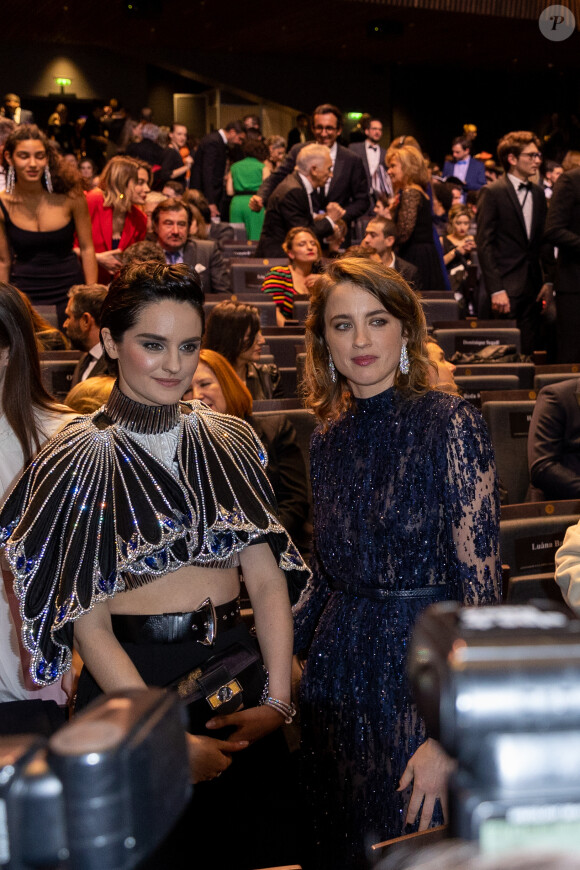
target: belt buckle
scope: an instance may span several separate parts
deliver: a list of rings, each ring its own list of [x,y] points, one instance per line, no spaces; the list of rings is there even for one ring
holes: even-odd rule
[[[197,638],[197,642],[205,646],[213,647],[215,640],[217,623],[217,619],[214,604],[208,596],[195,612],[197,614],[201,614],[206,616],[204,626],[206,633],[204,638]]]
[[[214,710],[227,703],[242,692],[242,686],[236,678],[234,678],[227,683],[222,685],[216,691],[205,697],[210,707]]]

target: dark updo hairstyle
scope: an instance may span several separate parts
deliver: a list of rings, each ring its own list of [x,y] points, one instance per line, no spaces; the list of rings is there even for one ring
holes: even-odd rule
[[[338,284],[351,284],[364,290],[374,297],[390,314],[401,322],[403,336],[406,340],[409,359],[409,373],[404,375],[397,369],[393,386],[405,397],[411,399],[430,391],[429,371],[430,365],[425,344],[427,333],[425,317],[420,299],[399,274],[380,263],[355,257],[344,257],[329,264],[325,272],[317,281],[311,296],[309,313],[306,324],[306,361],[303,388],[306,405],[311,408],[325,428],[351,406],[353,398],[346,379],[337,369],[335,382],[331,378],[329,366],[329,351],[326,339],[325,312],[330,293]]]
[[[255,306],[231,301],[224,301],[215,306],[208,317],[207,326],[203,342],[203,348],[215,351],[225,357],[234,368],[240,355],[251,347],[260,328],[260,322],[259,311]],[[248,338],[244,338],[249,329]]]
[[[46,137],[39,127],[33,124],[24,124],[18,126],[7,139],[4,148],[3,159],[4,167],[8,169],[7,155],[12,157],[20,142],[31,140],[41,142],[46,151],[48,158],[48,166],[52,182],[53,192],[60,194],[67,193],[75,189],[81,190],[81,180],[79,171],[61,158],[56,145]],[[46,190],[46,182],[43,174],[41,183]]]
[[[108,328],[115,343],[120,343],[125,332],[134,326],[143,309],[149,305],[166,300],[189,303],[199,315],[203,332],[205,320],[204,313],[204,296],[197,273],[186,265],[168,265],[149,261],[149,262],[125,266],[111,283],[101,311],[101,328]],[[110,371],[118,372],[117,361],[110,358],[103,345],[104,353]]]

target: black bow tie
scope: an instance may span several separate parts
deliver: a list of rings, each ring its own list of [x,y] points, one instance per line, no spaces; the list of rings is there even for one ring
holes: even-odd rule
[[[518,187],[518,192],[522,190],[532,191],[532,182],[521,182]]]
[[[379,146],[373,145],[369,145],[370,150],[376,151],[378,147]]]

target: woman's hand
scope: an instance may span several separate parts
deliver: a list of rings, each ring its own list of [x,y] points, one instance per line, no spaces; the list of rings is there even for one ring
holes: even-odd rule
[[[230,766],[232,762],[231,754],[247,748],[248,742],[244,740],[232,741],[221,740],[201,735],[186,734],[188,758],[192,782],[197,783],[214,779]]]
[[[117,251],[112,250],[99,253],[96,254],[97,262],[112,275],[116,273],[121,268],[121,260]]]
[[[319,274],[309,274],[304,280],[304,284],[308,290],[312,290],[318,279],[320,277]]]
[[[401,778],[398,791],[402,791],[413,782],[412,792],[407,814],[406,824],[413,824],[423,802],[419,828],[419,832],[427,830],[432,819],[435,803],[438,797],[441,803],[445,820],[447,816],[447,786],[448,778],[455,764],[445,753],[438,742],[430,738],[420,746],[410,759]]]
[[[236,713],[213,718],[206,723],[206,727],[212,729],[219,729],[225,727],[235,727],[230,739],[246,741],[252,743],[279,728],[284,722],[282,715],[268,705],[248,708]]]

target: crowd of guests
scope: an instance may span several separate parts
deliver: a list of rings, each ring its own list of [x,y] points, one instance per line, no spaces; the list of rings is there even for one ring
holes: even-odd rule
[[[468,125],[440,170],[409,135],[382,146],[382,121],[367,115],[347,142],[340,111],[328,102],[299,117],[288,138],[262,136],[258,117],[250,115],[192,142],[183,124],[161,131],[148,111],[135,123],[117,105],[96,103],[80,133],[60,105],[43,131],[8,97],[0,123],[3,172],[0,194],[0,434],[2,498],[23,475],[0,512],[3,588],[0,604],[0,701],[76,694],[77,711],[102,692],[156,685],[175,687],[236,645],[253,646],[239,617],[240,568],[252,607],[261,653],[254,655],[244,707],[227,706],[219,718],[188,703],[187,750],[196,792],[183,823],[157,866],[188,866],[191,824],[203,825],[208,845],[195,852],[198,860],[212,860],[226,802],[245,803],[223,844],[225,865],[246,868],[299,860],[310,868],[364,868],[368,843],[443,821],[449,761],[416,712],[405,673],[405,656],[415,619],[426,605],[451,599],[473,607],[500,602],[499,500],[492,444],[480,414],[461,397],[442,349],[429,336],[418,290],[455,294],[469,313],[490,312],[518,320],[525,354],[541,348],[555,283],[557,298],[573,296],[580,170],[546,163],[541,180],[539,141],[533,132],[509,132],[498,144],[498,164],[471,155],[476,131]],[[233,223],[243,223],[258,255],[288,260],[269,269],[262,288],[275,306],[278,326],[293,321],[298,297],[309,299],[303,398],[318,422],[311,446],[311,491],[295,432],[285,415],[256,416],[253,402],[284,397],[279,369],[260,358],[265,341],[257,307],[224,297],[205,318],[204,295],[230,292],[230,275],[223,247]],[[42,385],[38,349],[71,346],[82,352],[64,405],[56,403]],[[279,727],[296,716],[291,692],[292,636],[300,680],[301,793]],[[576,485],[577,459],[556,470],[536,455],[530,459],[538,485],[548,494],[553,483]],[[578,414],[577,389],[545,398]],[[73,688],[73,630],[83,674]],[[59,330],[41,317],[44,306],[56,309]],[[536,426],[544,441],[558,438],[544,421]],[[183,629],[205,632],[201,648]]]

